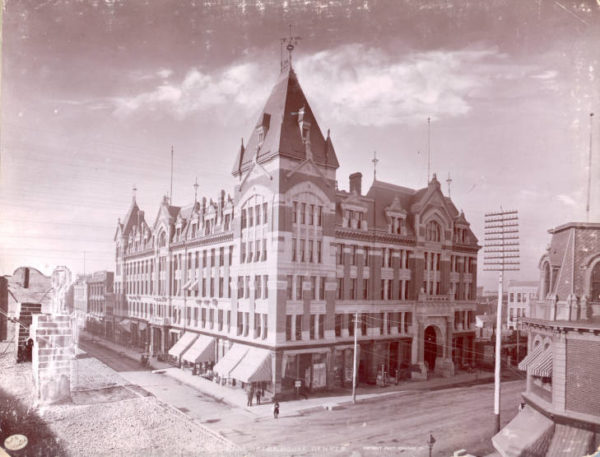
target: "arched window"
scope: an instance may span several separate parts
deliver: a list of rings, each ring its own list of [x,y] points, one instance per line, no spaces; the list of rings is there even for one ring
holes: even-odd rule
[[[435,221],[429,221],[431,222],[427,223],[426,230],[426,240],[428,241],[439,242],[441,241],[441,229],[439,224]]]
[[[166,245],[166,233],[163,231],[162,231],[159,237],[159,247],[165,247]]]
[[[600,262],[597,262],[594,266],[591,274],[590,293],[590,300],[595,302],[600,301]]]
[[[550,267],[548,262],[546,262],[543,267],[543,282],[542,295],[541,299],[545,299],[548,294],[550,291]]]

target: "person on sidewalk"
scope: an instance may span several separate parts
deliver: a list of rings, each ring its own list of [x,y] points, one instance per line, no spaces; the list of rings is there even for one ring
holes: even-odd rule
[[[261,390],[259,389],[257,389],[256,392],[256,399],[257,405],[260,405],[261,394]]]
[[[250,407],[252,406],[252,402],[254,394],[254,390],[253,387],[249,387],[247,393],[247,406]]]
[[[277,400],[274,400],[273,407],[273,414],[275,419],[278,419],[279,411],[279,404]]]

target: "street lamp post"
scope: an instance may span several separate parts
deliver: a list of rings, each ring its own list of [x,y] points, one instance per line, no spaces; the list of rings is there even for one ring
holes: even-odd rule
[[[432,457],[432,452],[433,446],[436,441],[432,434],[430,433],[427,443],[429,450],[429,457]]]

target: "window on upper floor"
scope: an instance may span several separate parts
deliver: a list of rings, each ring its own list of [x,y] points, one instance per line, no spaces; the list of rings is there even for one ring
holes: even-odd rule
[[[426,228],[426,240],[428,241],[439,242],[441,241],[441,228],[439,224],[435,221],[431,221],[427,223]]]

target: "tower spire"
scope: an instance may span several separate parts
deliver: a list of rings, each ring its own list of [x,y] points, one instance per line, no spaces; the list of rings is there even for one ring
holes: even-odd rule
[[[292,53],[299,40],[301,40],[301,36],[292,36],[292,24],[289,24],[289,36],[280,39],[280,67],[282,72],[287,68],[292,69]],[[284,44],[288,55],[287,61],[284,61],[283,56],[283,48]]]
[[[448,196],[450,199],[451,195],[451,184],[453,180],[452,179],[450,175],[450,172],[448,172],[448,177],[446,181],[448,185]]]
[[[198,203],[197,202],[197,193],[199,185],[196,177],[194,185],[193,184],[194,190],[194,204]]]
[[[374,181],[375,183],[376,179],[376,170],[377,164],[379,161],[379,159],[377,159],[376,152],[375,150],[373,153],[373,157],[372,161],[373,165]]]
[[[137,188],[135,184],[134,184],[132,188],[132,198],[134,204],[136,201],[136,196]]]
[[[586,221],[589,222],[590,203],[591,189],[592,160],[592,142],[593,122],[593,118],[594,114],[592,111],[589,115],[590,121],[589,146],[588,174],[587,198],[586,209]]]
[[[427,124],[428,124],[427,128],[428,142],[428,156],[427,175],[427,183],[429,183],[430,179],[431,158],[430,139],[430,117],[428,117],[427,120]]]

